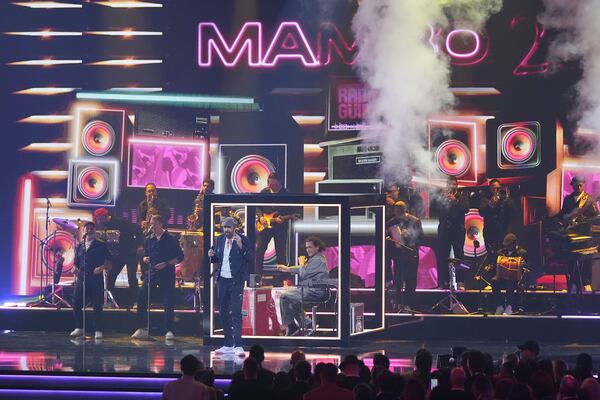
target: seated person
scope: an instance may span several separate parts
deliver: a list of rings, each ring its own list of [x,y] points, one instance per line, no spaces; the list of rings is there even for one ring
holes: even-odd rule
[[[287,290],[281,297],[280,302],[282,325],[287,326],[286,335],[291,336],[298,334],[300,325],[302,324],[302,318],[305,318],[302,306],[302,301],[320,301],[324,299],[326,295],[326,289],[322,288],[296,287]],[[329,278],[325,257],[321,252],[325,249],[325,245],[321,239],[315,236],[311,236],[305,239],[305,247],[308,257],[302,266],[287,266],[282,264],[278,264],[277,269],[283,272],[289,272],[293,274],[298,274],[298,286],[306,286],[311,281],[317,281]],[[307,326],[312,323],[309,319]]]
[[[502,266],[496,265],[496,276],[493,280],[493,298],[497,305],[495,314],[513,314],[513,309],[512,307],[515,303],[515,293],[518,288],[522,272],[513,271],[512,265],[510,270],[506,270],[507,266]],[[527,261],[527,251],[522,247],[518,245],[516,235],[512,233],[505,234],[502,244],[502,248],[495,254],[499,257],[521,257],[526,264]],[[502,289],[506,290],[504,298],[501,294]],[[498,268],[505,268],[503,271],[499,271]],[[498,258],[495,263],[498,264]]]

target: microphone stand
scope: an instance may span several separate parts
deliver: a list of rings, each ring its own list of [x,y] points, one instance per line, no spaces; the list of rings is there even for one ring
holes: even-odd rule
[[[478,292],[479,303],[476,312],[472,314],[486,314],[483,305],[483,294],[482,289],[483,291],[482,281],[485,281],[481,275],[482,271],[482,267],[484,264],[485,258],[480,262],[478,261],[477,256],[477,250],[480,246],[480,242],[477,240],[473,241],[474,252],[474,256],[475,262],[478,268],[475,275],[475,279],[477,280],[479,285]]]

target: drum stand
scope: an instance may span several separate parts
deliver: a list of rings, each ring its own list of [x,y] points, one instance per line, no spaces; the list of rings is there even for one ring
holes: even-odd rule
[[[439,307],[443,307],[447,311],[457,314],[469,314],[468,310],[462,302],[457,298],[456,293],[456,266],[454,262],[450,262],[448,266],[449,268],[449,280],[450,294],[449,294],[434,305],[429,311],[433,311]]]
[[[103,278],[104,284],[104,300],[103,307],[109,308],[108,307],[119,309],[119,306],[114,297],[112,293],[108,288],[108,284],[107,279],[109,279],[107,274],[105,273]]]

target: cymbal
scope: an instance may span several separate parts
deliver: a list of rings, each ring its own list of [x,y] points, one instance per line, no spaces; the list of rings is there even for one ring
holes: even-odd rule
[[[459,269],[470,270],[471,268],[471,264],[467,261],[455,258],[448,258],[448,263],[454,264],[455,268],[455,269]]]
[[[79,219],[69,219],[56,217],[51,220],[62,229],[67,230],[76,230],[83,226],[84,225],[90,221]]]

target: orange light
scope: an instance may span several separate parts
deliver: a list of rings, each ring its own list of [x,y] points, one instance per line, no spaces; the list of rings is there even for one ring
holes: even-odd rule
[[[139,59],[128,58],[124,59],[119,59],[107,60],[90,63],[88,65],[107,66],[120,66],[127,67],[143,65],[154,64],[161,64],[163,61],[159,59]]]
[[[72,149],[73,145],[70,143],[32,143],[22,148],[21,147],[21,151],[36,152],[49,153],[53,153],[66,152]]]
[[[38,66],[52,66],[59,65],[76,64],[80,64],[84,61],[80,60],[74,60],[62,59],[56,59],[46,58],[48,59],[43,59],[27,60],[11,62],[7,63],[9,65],[15,65]]]
[[[70,8],[82,8],[82,4],[66,3],[54,1],[32,1],[30,2],[13,2],[12,4],[25,7],[32,8],[47,9]]]
[[[16,32],[18,31],[10,32],[5,32],[6,35],[29,36],[48,38],[50,37],[71,36],[82,36],[82,32],[58,31],[52,31],[49,29],[45,30],[39,31],[28,31]]]
[[[13,94],[30,95],[53,95],[64,94],[72,92],[78,89],[75,88],[56,87],[36,87],[32,88],[24,89],[19,91],[13,92]]]
[[[301,126],[317,126],[322,124],[325,118],[325,116],[319,116],[297,115],[293,115],[292,117],[297,124]]]
[[[28,117],[27,117],[17,121],[18,122],[24,123],[47,124],[55,124],[64,123],[72,120],[74,118],[69,115],[33,115]]]
[[[96,1],[95,4],[106,6],[114,8],[161,8],[163,5],[159,3],[150,2],[144,1],[140,1],[114,0],[112,1]]]

